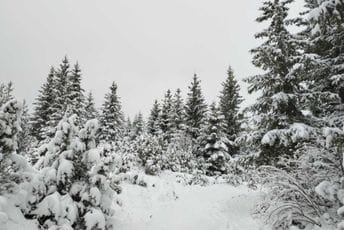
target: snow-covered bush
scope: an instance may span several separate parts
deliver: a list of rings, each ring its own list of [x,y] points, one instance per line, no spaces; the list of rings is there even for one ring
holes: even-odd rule
[[[33,218],[37,218],[41,227],[55,229],[112,229],[112,214],[113,216],[112,204],[114,192],[109,182],[108,175],[111,168],[111,159],[101,149],[97,149],[96,143],[96,139],[98,128],[98,120],[91,120],[87,122],[84,128],[79,131],[76,125],[77,117],[74,115],[69,118],[65,117],[59,122],[55,136],[47,145],[40,148],[46,150],[42,158],[38,161],[36,165],[40,170],[40,176],[36,179],[41,183],[37,183],[32,189],[35,193],[37,199],[32,200],[32,209],[30,212]]]

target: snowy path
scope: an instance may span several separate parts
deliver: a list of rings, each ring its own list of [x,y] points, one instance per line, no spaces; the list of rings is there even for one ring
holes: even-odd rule
[[[221,184],[203,187],[199,186],[186,186],[173,182],[168,182],[170,178],[150,178],[154,181],[149,183],[147,189],[136,185],[122,184],[123,192],[120,196],[123,203],[122,211],[117,211],[116,225],[114,229],[123,230],[216,230],[236,230],[240,229],[247,230],[255,230],[259,229],[258,224],[250,215],[253,207],[259,198],[259,193],[251,190],[243,186],[237,187],[233,187],[229,185]]]

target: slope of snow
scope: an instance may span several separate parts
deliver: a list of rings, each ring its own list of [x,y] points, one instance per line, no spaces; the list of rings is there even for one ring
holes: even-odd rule
[[[207,230],[211,229],[222,230],[255,230],[259,229],[259,223],[251,217],[252,210],[255,204],[259,199],[260,193],[252,190],[244,186],[234,187],[227,184],[214,184],[206,186],[192,185],[185,185],[176,182],[176,177],[171,173],[165,173],[159,177],[155,177],[145,176],[144,179],[147,183],[147,187],[140,186],[127,183],[122,184],[123,191],[120,197],[122,204],[121,210],[116,211],[115,229],[120,230],[177,230]]]

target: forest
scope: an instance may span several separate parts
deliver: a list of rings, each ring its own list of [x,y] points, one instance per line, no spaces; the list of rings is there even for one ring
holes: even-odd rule
[[[229,66],[223,82],[219,87],[218,101],[207,103],[202,90],[203,85],[197,73],[191,74],[187,94],[184,99],[180,89],[167,89],[163,97],[151,102],[152,106],[149,114],[138,113],[132,120],[122,111],[122,105],[116,82],[111,83],[99,109],[91,92],[86,92],[82,87],[82,70],[78,62],[72,63],[66,55],[58,66],[52,67],[40,89],[33,105],[15,99],[14,90],[15,85],[9,80],[0,84],[0,229],[47,229],[54,230],[85,229],[135,229],[120,227],[116,218],[127,206],[119,197],[128,195],[128,184],[145,189],[156,186],[159,177],[198,190],[217,185],[248,189],[248,194],[259,194],[254,199],[250,216],[255,224],[241,229],[257,229],[306,230],[333,229],[344,230],[344,70],[344,0],[305,0],[305,8],[295,19],[289,16],[289,6],[295,0],[264,0],[261,4],[257,21],[266,27],[254,36],[260,41],[260,45],[251,49],[252,63],[261,70],[259,74],[245,78],[249,93],[257,93],[258,97],[253,104],[245,108],[240,107],[244,99],[240,94],[240,86],[234,70]],[[137,229],[170,229],[162,226],[154,228],[136,226]],[[297,28],[297,32],[291,32],[290,27]]]

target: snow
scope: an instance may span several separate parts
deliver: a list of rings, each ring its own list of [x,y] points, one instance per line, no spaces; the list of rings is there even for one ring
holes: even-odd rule
[[[245,186],[234,187],[227,184],[213,184],[205,186],[195,185],[187,185],[187,183],[177,183],[178,180],[182,182],[184,180],[177,177],[174,173],[164,172],[161,176],[157,177],[151,176],[143,176],[143,180],[147,183],[147,187],[131,184],[128,182],[122,184],[123,192],[118,196],[122,200],[122,204],[121,210],[116,211],[115,216],[114,229],[121,230],[176,230],[207,230],[211,229],[222,230],[235,230],[239,229],[248,230],[257,230],[260,223],[252,218],[251,213],[256,203],[260,197],[260,192],[251,190]]]
[[[90,230],[94,229],[105,230],[105,218],[102,212],[101,211],[94,208],[93,207],[90,211],[85,214],[86,230]]]

